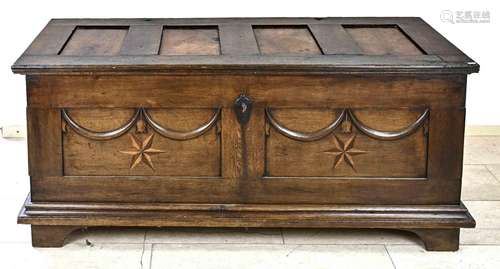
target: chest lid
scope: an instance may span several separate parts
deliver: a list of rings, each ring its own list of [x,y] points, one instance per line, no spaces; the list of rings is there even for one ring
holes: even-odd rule
[[[467,56],[421,19],[409,18],[234,18],[208,19],[52,19],[12,67],[15,73],[29,74],[72,73],[118,73],[141,72],[168,73],[190,73],[194,71],[204,73],[365,73],[373,72],[416,73],[469,73],[478,72],[480,66]]]

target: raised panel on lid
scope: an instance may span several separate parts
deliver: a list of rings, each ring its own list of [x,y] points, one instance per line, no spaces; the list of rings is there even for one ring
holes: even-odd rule
[[[164,27],[160,51],[160,55],[219,55],[220,53],[219,29],[215,26],[187,27]]]
[[[128,27],[77,27],[60,53],[60,55],[73,56],[109,56],[118,55],[128,31]]]
[[[373,25],[344,25],[344,29],[349,33],[366,55],[420,55],[425,54],[420,48],[416,46],[414,42],[408,37],[405,34],[400,28],[394,25],[385,25],[381,26]]]
[[[253,28],[260,52],[262,54],[270,55],[271,54],[296,55],[320,55],[322,53],[316,41],[307,26],[254,26]]]

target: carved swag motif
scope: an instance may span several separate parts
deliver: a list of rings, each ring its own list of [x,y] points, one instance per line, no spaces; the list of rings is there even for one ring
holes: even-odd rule
[[[163,126],[154,120],[145,108],[137,108],[131,119],[122,126],[112,130],[101,132],[90,130],[80,125],[71,118],[66,109],[62,109],[61,113],[64,120],[62,128],[65,134],[69,126],[76,133],[88,139],[103,141],[117,138],[128,133],[132,144],[133,150],[118,151],[121,153],[131,155],[130,169],[132,169],[142,162],[153,170],[154,168],[151,156],[166,152],[152,147],[154,134],[157,133],[162,136],[169,139],[181,141],[197,138],[205,133],[217,124],[222,108],[217,108],[213,116],[206,122],[199,127],[189,131],[184,132],[171,129]],[[135,125],[136,127],[136,133],[144,134],[149,132],[148,127],[152,128],[152,133],[142,140],[128,131]]]
[[[337,168],[342,162],[346,163],[356,172],[355,164],[353,156],[359,155],[368,153],[367,151],[359,150],[354,148],[354,143],[357,135],[352,133],[353,125],[361,133],[374,139],[385,141],[389,141],[401,139],[410,135],[416,131],[425,121],[429,117],[430,109],[425,109],[423,113],[419,116],[415,122],[402,129],[394,131],[383,131],[374,129],[369,127],[359,120],[351,109],[342,109],[338,117],[331,122],[328,126],[319,130],[312,132],[301,132],[287,128],[273,116],[271,108],[267,107],[265,110],[267,121],[277,132],[291,139],[303,142],[311,142],[319,140],[333,134],[334,138],[334,148],[323,152],[335,156],[333,169]],[[342,133],[352,134],[345,141],[339,138],[335,132],[340,125]]]

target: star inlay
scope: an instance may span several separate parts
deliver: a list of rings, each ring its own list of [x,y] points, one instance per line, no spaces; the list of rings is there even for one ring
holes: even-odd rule
[[[325,151],[325,153],[335,155],[334,165],[334,169],[338,167],[341,162],[345,161],[355,172],[356,170],[354,161],[353,156],[359,155],[367,153],[366,151],[358,150],[353,148],[354,146],[354,142],[357,135],[353,134],[345,142],[340,139],[337,135],[334,135],[334,142],[335,148]]]
[[[133,155],[130,164],[130,169],[132,169],[138,165],[139,163],[143,162],[149,167],[154,170],[153,164],[152,162],[151,155],[157,154],[165,152],[161,150],[152,148],[153,137],[154,133],[145,138],[144,141],[140,141],[135,135],[129,134],[134,150],[128,151],[119,151],[124,154]]]

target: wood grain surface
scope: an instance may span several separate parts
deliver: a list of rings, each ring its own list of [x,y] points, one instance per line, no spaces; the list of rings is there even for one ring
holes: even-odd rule
[[[18,218],[18,222],[32,224],[33,246],[60,247],[70,232],[88,226],[146,226],[388,228],[408,230],[417,234],[429,250],[457,250],[460,227],[475,227],[475,221],[460,201],[465,113],[466,74],[479,71],[480,66],[419,18],[214,18],[210,19],[60,19],[51,21],[12,67],[14,72],[26,74],[30,192]]]
[[[123,41],[128,32],[128,28],[95,28],[77,27],[60,53],[60,55],[69,56],[109,56],[118,55],[122,46]]]
[[[48,74],[75,73],[86,74],[90,72],[129,73],[155,72],[164,74],[175,73],[185,74],[195,70],[201,73],[219,74],[223,72],[234,72],[252,75],[256,72],[313,74],[366,72],[387,73],[469,73],[478,72],[480,66],[473,61],[420,18],[347,18],[233,18],[187,19],[61,19],[51,21],[12,67],[14,72],[26,74]]]

